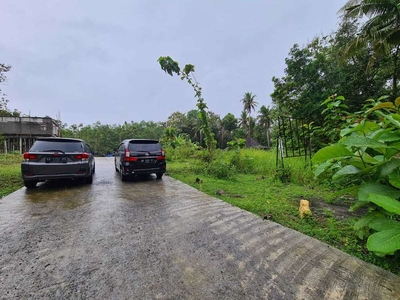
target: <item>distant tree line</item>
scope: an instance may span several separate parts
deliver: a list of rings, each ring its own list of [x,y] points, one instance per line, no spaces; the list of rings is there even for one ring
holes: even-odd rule
[[[169,129],[173,128],[174,134],[185,138],[201,147],[205,147],[204,139],[198,112],[198,110],[191,110],[186,113],[177,111],[171,114],[165,122],[142,121],[110,125],[99,122],[90,125],[76,124],[69,125],[63,123],[61,133],[63,137],[68,137],[85,139],[91,146],[98,155],[106,155],[114,150],[118,146],[120,141],[130,138],[149,138],[161,140],[167,133]],[[217,148],[226,148],[228,142],[234,139],[245,139],[250,136],[250,130],[252,131],[251,136],[261,144],[266,145],[271,144],[268,140],[269,134],[267,130],[272,122],[272,118],[270,114],[270,110],[262,105],[256,117],[251,117],[246,113],[237,119],[233,114],[229,113],[222,118],[209,110],[207,114],[211,130],[217,143]],[[253,124],[251,128],[249,124]]]

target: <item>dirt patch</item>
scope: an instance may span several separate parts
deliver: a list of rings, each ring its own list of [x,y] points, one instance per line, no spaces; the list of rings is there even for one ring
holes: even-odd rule
[[[337,220],[342,220],[355,217],[358,218],[363,216],[367,212],[367,208],[361,208],[354,212],[350,212],[349,209],[353,199],[347,198],[340,199],[338,202],[332,203],[326,203],[323,199],[315,197],[311,197],[313,198],[307,199],[310,203],[310,207],[313,214],[320,215],[327,215],[329,210]]]

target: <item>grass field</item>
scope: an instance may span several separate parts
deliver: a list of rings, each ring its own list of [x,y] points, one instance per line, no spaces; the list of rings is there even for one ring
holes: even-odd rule
[[[0,157],[0,198],[9,194],[22,187],[23,186],[23,182],[21,178],[21,171],[20,167],[22,159],[21,154],[1,154]]]

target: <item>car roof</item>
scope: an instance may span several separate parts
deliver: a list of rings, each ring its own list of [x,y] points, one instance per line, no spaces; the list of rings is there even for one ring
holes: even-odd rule
[[[127,139],[122,142],[128,142],[128,143],[132,141],[139,142],[158,142],[156,143],[160,142],[156,139]]]
[[[69,141],[73,142],[71,141],[80,142],[84,142],[84,141],[80,139],[70,138],[54,137],[39,137],[35,139],[39,141],[41,140],[47,141],[45,140],[50,141]]]

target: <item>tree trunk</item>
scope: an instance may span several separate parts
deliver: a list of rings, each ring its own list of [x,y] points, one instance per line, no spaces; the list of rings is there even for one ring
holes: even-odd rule
[[[222,126],[221,131],[221,136],[220,147],[221,149],[224,148],[224,140],[225,130],[224,126]]]
[[[397,80],[398,64],[399,56],[398,58],[399,52],[399,47],[398,45],[394,54],[393,61],[394,66],[393,75],[392,90],[393,102],[397,97]]]

